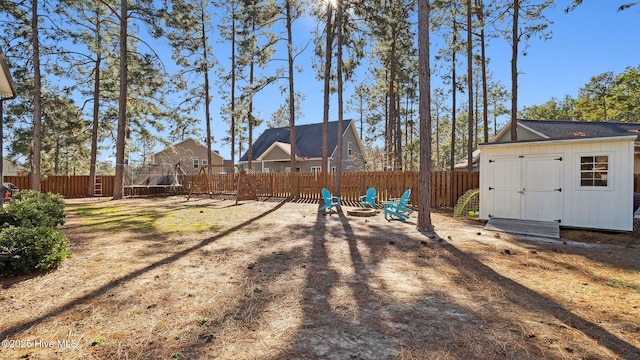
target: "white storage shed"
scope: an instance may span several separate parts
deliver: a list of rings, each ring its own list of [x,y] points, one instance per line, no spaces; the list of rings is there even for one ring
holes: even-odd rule
[[[626,131],[612,136],[596,137],[581,136],[565,139],[553,139],[545,137],[517,142],[495,142],[480,145],[480,218],[486,220],[493,217],[498,218],[559,222],[560,226],[626,231],[633,231],[633,200],[634,144],[637,134]]]

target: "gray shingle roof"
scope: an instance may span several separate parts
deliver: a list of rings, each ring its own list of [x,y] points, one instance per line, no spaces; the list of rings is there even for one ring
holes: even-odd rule
[[[312,158],[318,158],[322,157],[322,123],[308,124],[295,126],[296,142],[296,156]],[[290,132],[288,127],[284,128],[278,128],[268,129],[263,132],[253,144],[252,151],[252,160],[255,160],[275,142],[290,143]],[[328,122],[328,154],[331,155],[337,146],[338,138],[338,121]],[[343,125],[343,131],[346,131],[352,120],[344,120]],[[239,161],[248,161],[248,151],[243,154]]]
[[[640,131],[640,124],[634,123],[606,122],[582,122],[578,121],[532,120],[518,120],[518,123],[546,136],[551,140],[556,140],[582,138],[605,137],[610,137],[634,134],[629,131]]]

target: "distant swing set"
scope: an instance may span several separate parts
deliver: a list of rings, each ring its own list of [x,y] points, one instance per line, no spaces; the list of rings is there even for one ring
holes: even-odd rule
[[[236,164],[224,164],[222,165],[205,165],[201,166],[196,175],[192,178],[187,201],[195,194],[208,194],[209,198],[213,198],[214,193],[219,194],[231,195],[235,197],[236,205],[238,201],[251,200],[257,200],[256,191],[252,184],[251,179],[242,165]],[[212,175],[212,169],[226,169],[234,169],[228,172],[223,171]]]

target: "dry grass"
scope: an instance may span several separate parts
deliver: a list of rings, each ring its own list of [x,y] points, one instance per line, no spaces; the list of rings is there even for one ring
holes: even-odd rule
[[[407,223],[385,221],[380,214],[372,218],[349,217],[342,214],[319,215],[317,205],[274,201],[248,202],[235,207],[233,201],[175,197],[159,199],[130,199],[115,202],[102,199],[68,200],[68,222],[62,229],[71,240],[74,256],[56,271],[17,278],[1,278],[0,302],[3,310],[0,320],[1,337],[22,348],[0,347],[0,358],[61,359],[471,359],[640,359],[640,242],[634,235],[563,230],[563,240],[515,237],[482,231],[482,223],[454,219],[446,212],[433,212],[433,221],[440,239],[428,239],[415,230],[415,216]]]

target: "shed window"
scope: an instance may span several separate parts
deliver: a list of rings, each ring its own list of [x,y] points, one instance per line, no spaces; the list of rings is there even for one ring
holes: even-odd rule
[[[599,156],[581,156],[580,161],[580,176],[581,186],[586,187],[608,187],[609,156],[605,155],[601,155]]]

